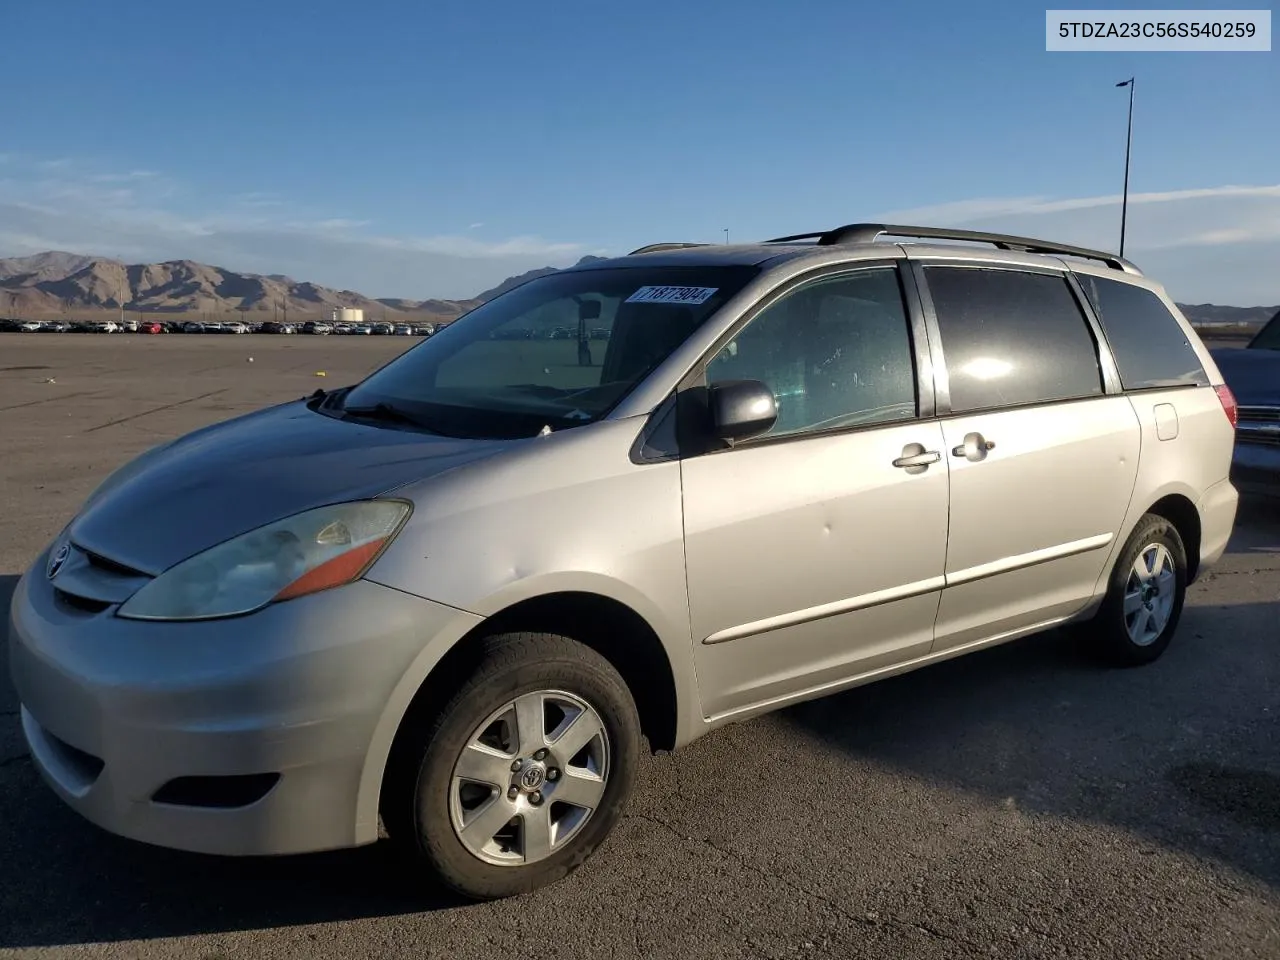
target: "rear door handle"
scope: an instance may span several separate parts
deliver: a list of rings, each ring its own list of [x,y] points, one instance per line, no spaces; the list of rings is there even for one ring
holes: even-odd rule
[[[962,457],[975,462],[985,459],[987,452],[995,448],[994,441],[986,440],[981,433],[971,432],[965,436],[963,443],[953,448],[952,455],[956,457]]]
[[[937,451],[927,451],[920,443],[906,445],[901,456],[893,461],[893,466],[900,468],[924,468],[941,460],[941,454]]]

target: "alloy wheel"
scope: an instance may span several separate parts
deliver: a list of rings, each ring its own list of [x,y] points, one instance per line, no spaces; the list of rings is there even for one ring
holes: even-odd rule
[[[1125,589],[1123,609],[1126,629],[1132,642],[1139,646],[1148,646],[1159,638],[1169,623],[1177,593],[1177,577],[1175,564],[1171,551],[1162,543],[1152,543],[1142,548],[1132,565]]]
[[[603,800],[609,771],[610,747],[608,733],[598,711],[580,697],[562,690],[541,690],[517,696],[495,711],[473,731],[454,766],[449,787],[449,814],[456,836],[473,856],[494,865],[515,866],[534,863],[556,854],[579,833]]]

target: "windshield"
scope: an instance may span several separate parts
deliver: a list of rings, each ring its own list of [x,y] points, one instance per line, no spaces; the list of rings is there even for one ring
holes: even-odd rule
[[[1267,349],[1280,351],[1280,314],[1278,312],[1256,336],[1248,346],[1252,349]]]
[[[602,418],[759,271],[754,266],[637,267],[560,271],[526,283],[478,307],[371,375],[341,398],[341,409],[355,415],[367,410],[383,421],[416,422],[425,429],[452,436],[514,438],[586,424]]]

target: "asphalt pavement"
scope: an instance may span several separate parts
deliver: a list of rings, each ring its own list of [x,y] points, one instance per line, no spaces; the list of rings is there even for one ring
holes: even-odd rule
[[[1247,503],[1225,561],[1191,589],[1179,636],[1161,662],[1136,670],[1102,670],[1080,655],[1065,633],[1032,638],[723,729],[672,756],[647,759],[629,813],[604,848],[570,879],[528,897],[487,905],[464,904],[426,887],[381,845],[346,852],[280,859],[222,859],[167,851],[111,837],[62,806],[39,779],[26,755],[7,671],[0,687],[0,956],[245,959],[286,957],[623,958],[1224,958],[1280,956],[1280,508]],[[357,379],[411,344],[406,338],[0,334],[0,618],[19,574],[108,471],[154,443],[216,420]]]

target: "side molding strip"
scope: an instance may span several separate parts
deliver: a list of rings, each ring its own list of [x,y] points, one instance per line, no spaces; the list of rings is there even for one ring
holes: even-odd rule
[[[715,644],[829,617],[925,594],[942,589],[946,582],[944,576],[925,580],[808,608],[732,627],[709,636],[703,640],[703,644]]]
[[[719,631],[703,639],[703,645],[717,644],[922,595],[949,587],[973,582],[1001,574],[1104,548],[1112,542],[1114,534],[1106,533],[964,569],[944,576],[932,578],[747,623]]]

